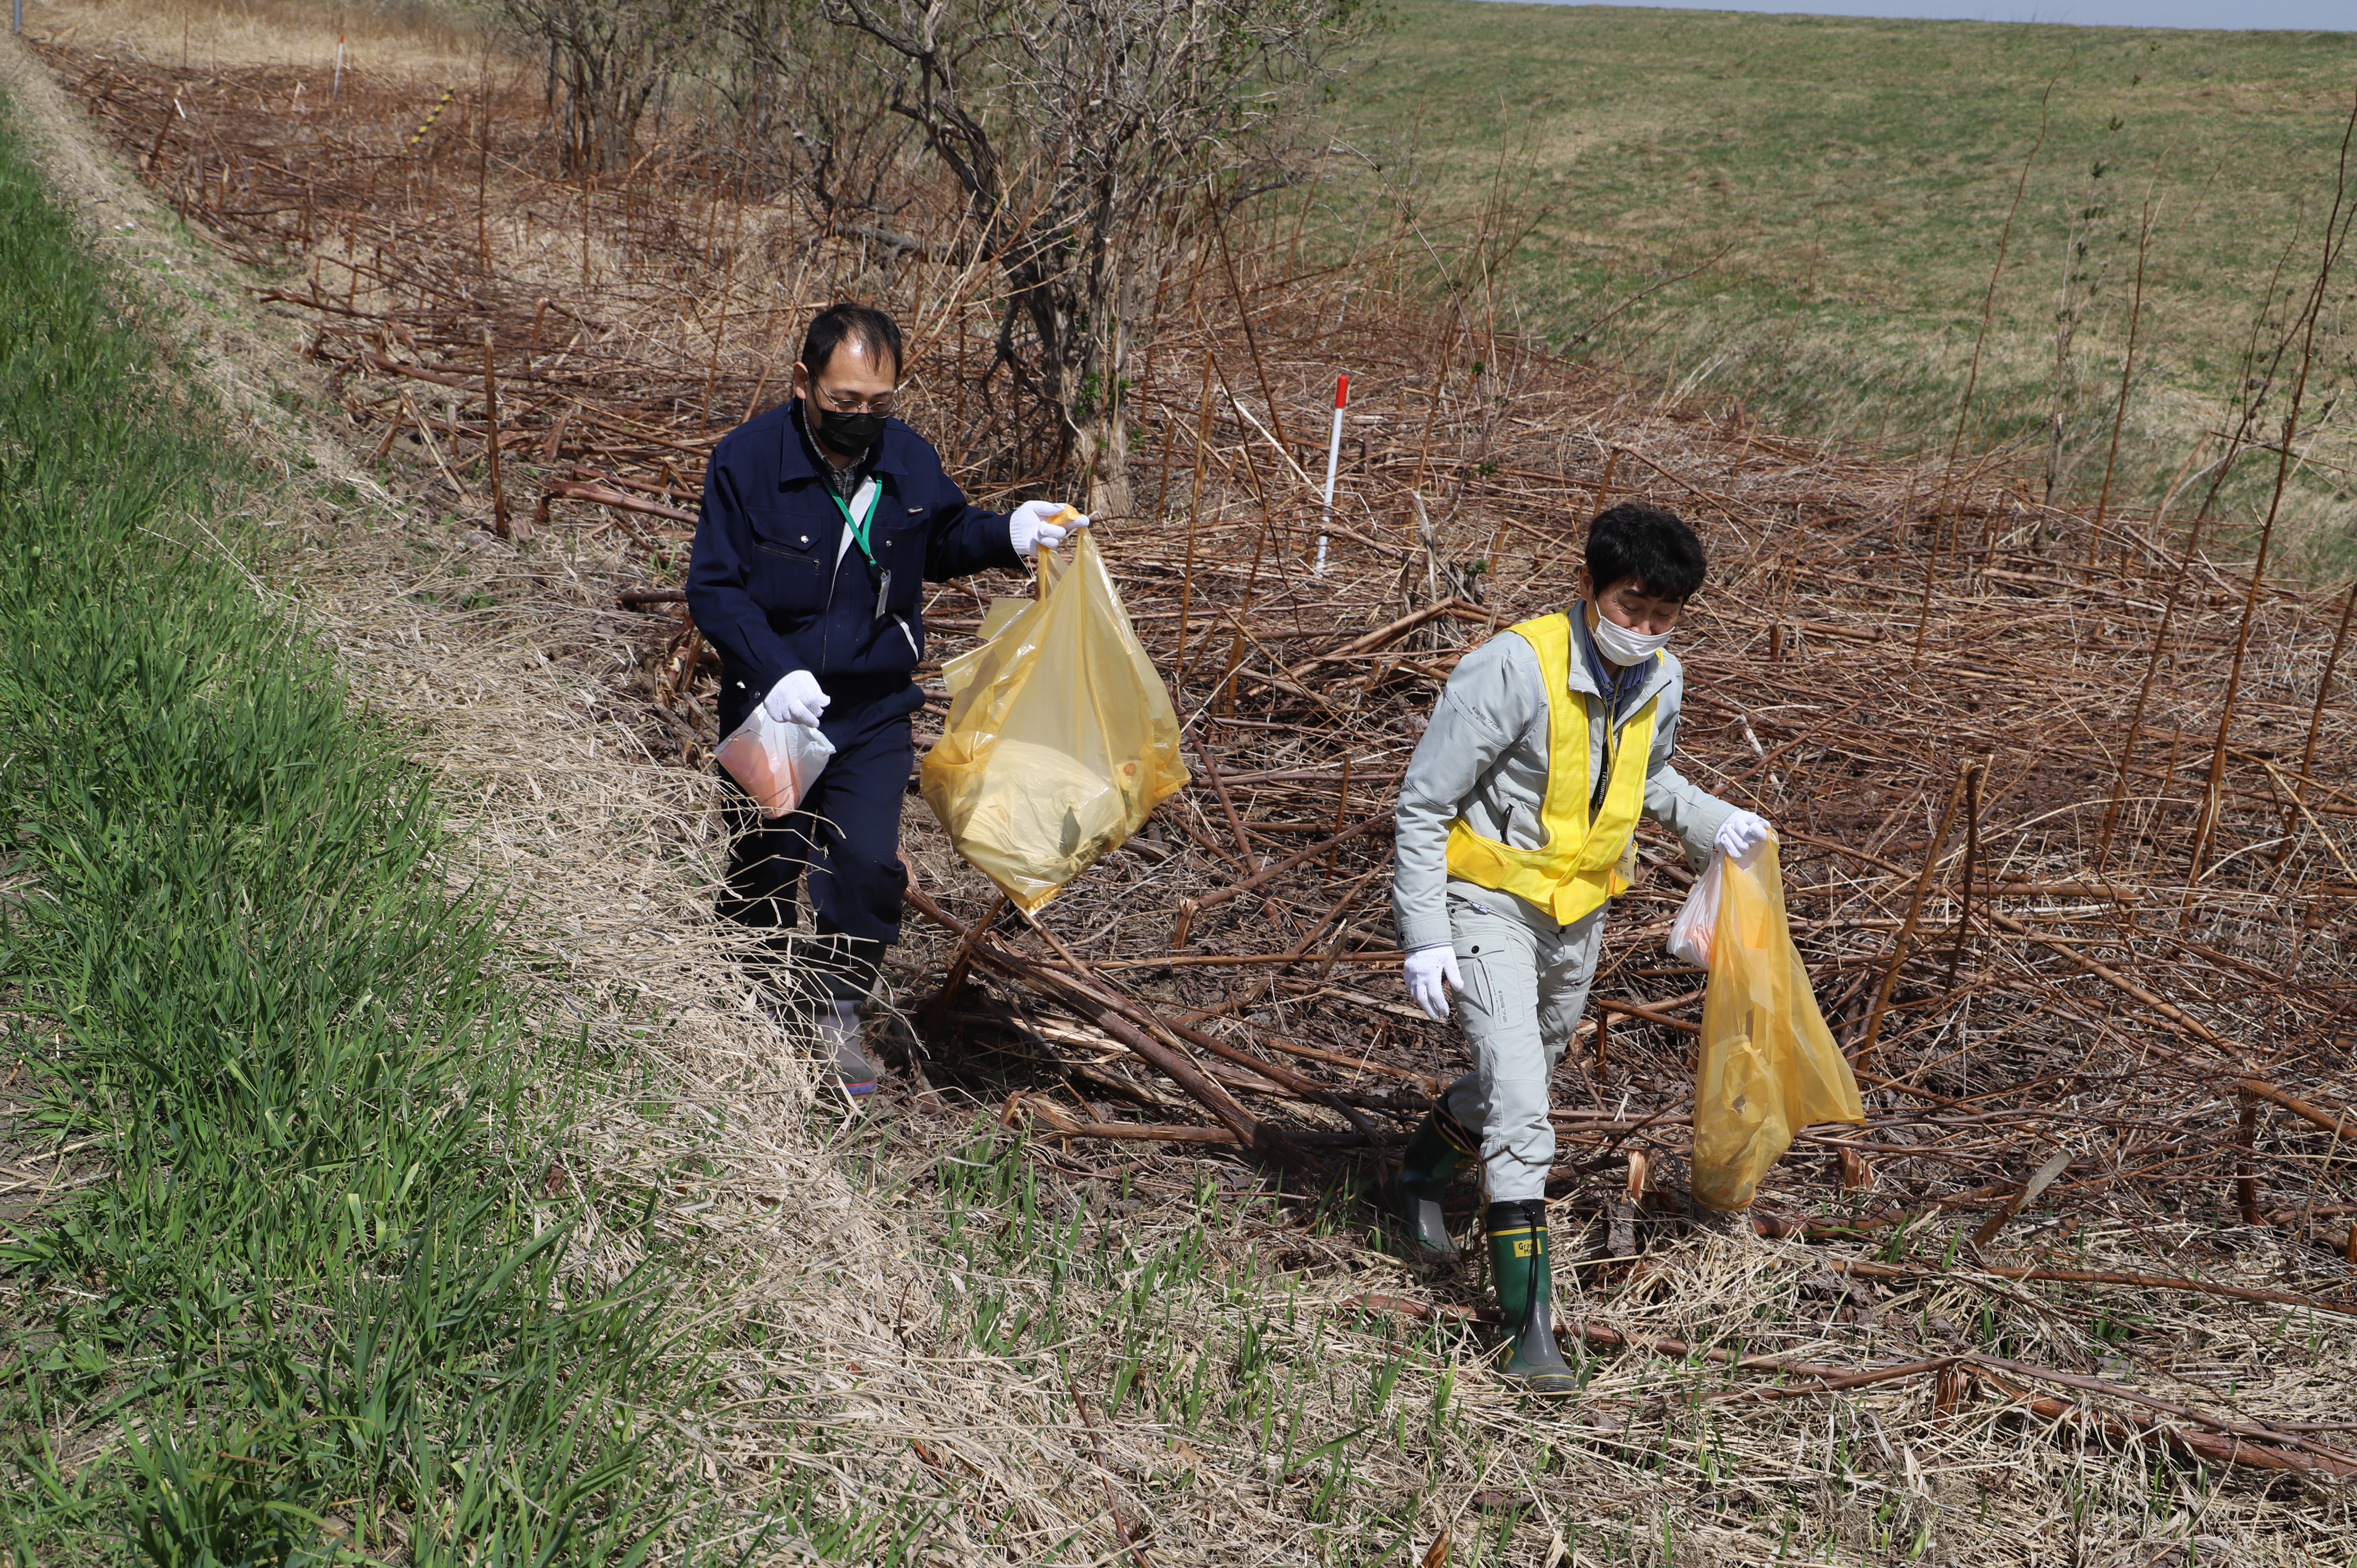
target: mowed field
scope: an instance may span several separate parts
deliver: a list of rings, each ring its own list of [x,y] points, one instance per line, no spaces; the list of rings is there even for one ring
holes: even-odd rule
[[[1569,352],[1631,369],[1682,392],[1738,397],[1762,425],[1797,434],[1943,452],[1956,434],[1993,274],[1997,284],[1965,431],[1967,447],[2004,446],[2007,467],[2062,495],[2093,500],[2108,463],[2143,251],[2136,359],[2114,480],[2114,504],[2148,505],[2187,473],[2179,513],[2199,508],[2202,473],[2243,413],[2239,401],[2315,281],[2357,79],[2357,33],[2189,32],[1491,4],[1484,0],[1395,0],[1376,57],[1340,82],[1335,108],[1358,160],[1341,211],[1374,230],[1377,182],[1412,198],[1426,221],[1529,232],[1493,277],[1461,280],[1501,315]],[[2357,520],[2349,274],[2343,272],[2319,334],[2291,496],[2288,565],[2330,574],[2350,559]],[[2232,521],[2263,512],[2275,463],[2256,452],[2231,475],[2221,512]],[[2297,347],[2260,408],[2264,441],[2277,440]]]

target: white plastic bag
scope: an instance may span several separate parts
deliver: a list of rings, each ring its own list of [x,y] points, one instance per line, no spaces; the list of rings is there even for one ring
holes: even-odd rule
[[[1698,967],[1708,968],[1723,886],[1724,852],[1714,852],[1706,870],[1695,882],[1672,926],[1664,946],[1671,956]]]
[[[795,810],[836,749],[817,727],[773,720],[758,702],[749,715],[718,746],[716,758],[769,818],[782,817]]]

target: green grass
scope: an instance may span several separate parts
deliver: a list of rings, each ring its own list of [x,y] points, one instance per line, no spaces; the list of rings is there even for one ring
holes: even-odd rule
[[[396,737],[355,710],[328,654],[261,603],[234,556],[267,563],[268,548],[228,515],[247,476],[216,419],[115,311],[122,301],[0,131],[0,993],[14,1159],[93,1178],[43,1203],[11,1207],[0,1268],[10,1348],[0,1355],[0,1512],[18,1563],[285,1563],[338,1561],[632,1563],[697,1502],[657,1434],[699,1388],[696,1357],[671,1338],[662,1256],[608,1286],[572,1268],[579,1213],[550,1198],[543,1180],[565,1135],[560,1085],[593,1071],[585,1045],[533,1037],[490,902],[447,891],[438,805]],[[640,1216],[607,1211],[602,1223],[626,1233]]]
[[[1013,1379],[1067,1380],[1097,1422],[1150,1427],[1171,1452],[1144,1489],[1178,1499],[1195,1490],[1209,1449],[1224,1474],[1280,1477],[1296,1495],[1300,1517],[1319,1530],[1326,1562],[1398,1561],[1432,1495],[1397,1487],[1397,1467],[1425,1461],[1429,1473],[1468,1440],[1451,1356],[1466,1337],[1449,1325],[1424,1327],[1305,1297],[1305,1276],[1234,1240],[1259,1203],[1229,1199],[1216,1182],[1201,1182],[1190,1204],[1165,1204],[1149,1235],[1117,1211],[1127,1204],[1112,1190],[1056,1203],[1026,1147],[977,1119],[970,1143],[943,1154],[931,1172],[944,1280],[939,1305],[944,1339],[998,1362]],[[1312,1237],[1357,1228],[1357,1202],[1347,1190],[1329,1193],[1302,1229]],[[1382,1471],[1363,1474],[1377,1455]]]
[[[2103,484],[2148,197],[2153,203],[2136,360],[2114,494],[2145,505],[2168,485],[2202,432],[2232,424],[2254,324],[2309,282],[2357,69],[2357,33],[2219,33],[1394,0],[1379,58],[1339,84],[1337,119],[1433,212],[1465,212],[1502,192],[1504,208],[1537,222],[1498,276],[1500,316],[1557,346],[1699,394],[1738,397],[1764,428],[1943,453],[1954,435],[2000,239],[2028,161],[1967,432],[1968,446],[2011,445],[2014,467],[2065,496],[2092,500]],[[2322,436],[2297,494],[2309,554],[2335,558],[2357,525],[2352,317],[2341,288],[2307,406]],[[2259,460],[2233,493],[2244,513],[2264,492]]]

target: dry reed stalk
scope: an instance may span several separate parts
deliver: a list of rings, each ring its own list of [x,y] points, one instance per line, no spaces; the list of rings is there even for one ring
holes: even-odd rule
[[[501,461],[501,435],[495,353],[491,328],[486,325],[482,332],[483,380],[488,433],[485,453],[492,495],[494,532],[502,539],[511,537],[511,524],[502,480]]]
[[[2350,151],[2357,137],[2357,107],[2353,107],[2341,145],[2333,204],[2323,227],[2322,254],[2298,326],[2301,350],[2277,446],[2276,473],[2250,572],[2223,697],[2201,815],[2195,832],[2187,895],[2188,910],[2215,841],[2227,748],[2242,684],[2255,613],[2292,460],[2292,441],[2298,425],[2314,358],[2316,333],[2333,274],[2357,216],[2348,187]]]
[[[2127,338],[2124,352],[2121,377],[2097,503],[2090,527],[2091,535],[2087,568],[2092,575],[2101,553],[2117,456],[2133,377],[2144,301],[2147,267],[2159,176],[2158,168],[2148,185],[2139,223],[2136,273],[2133,285]]]
[[[1966,766],[1963,778],[1966,833],[1958,921],[1944,988],[1953,996],[1959,965],[1969,946],[1975,875],[1980,854],[1981,789],[1986,767],[1977,763]]]
[[[1965,793],[1970,774],[1960,773],[1951,789],[1925,854],[1923,865],[1911,891],[1906,913],[1893,944],[1890,961],[1877,988],[1861,1042],[1851,1056],[1857,1066],[1870,1066],[1893,985],[1908,957],[1909,950],[1927,893],[1938,868],[1956,811]]]
[[[1198,425],[1195,437],[1195,461],[1186,535],[1174,667],[1182,672],[1186,670],[1189,611],[1192,607],[1196,545],[1211,416],[1212,360],[1208,354],[1203,357],[1202,384],[1199,395]]]

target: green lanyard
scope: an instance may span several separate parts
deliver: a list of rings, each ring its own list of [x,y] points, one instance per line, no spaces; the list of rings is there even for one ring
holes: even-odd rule
[[[827,486],[828,493],[843,515],[864,555],[874,564],[876,559],[869,542],[870,526],[880,500],[881,491],[880,480],[872,478],[865,483],[870,488],[869,500],[864,516],[855,517],[849,507],[831,485]]]

